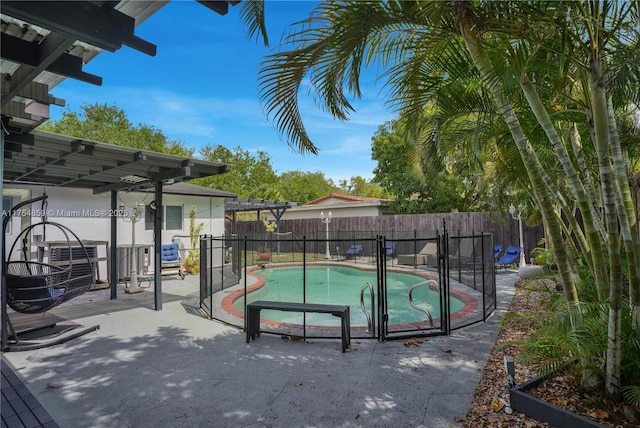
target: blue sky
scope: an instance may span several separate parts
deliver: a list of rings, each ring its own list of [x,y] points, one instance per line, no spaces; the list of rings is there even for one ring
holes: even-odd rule
[[[306,17],[316,1],[268,1],[266,14],[271,47],[265,48],[262,43],[247,39],[246,30],[239,17],[240,5],[232,6],[227,15],[221,16],[193,0],[173,0],[136,28],[136,35],[157,45],[157,56],[151,57],[124,46],[114,53],[104,52],[83,67],[85,71],[104,77],[100,87],[68,79],[52,90],[53,95],[66,100],[66,108],[52,107],[51,118],[59,120],[64,110],[80,111],[82,104],[106,103],[123,109],[131,122],[150,125],[160,130],[171,139],[178,140],[197,151],[200,146],[220,144],[230,148],[239,146],[249,151],[264,150],[270,155],[272,165],[278,174],[293,170],[313,172],[320,171],[336,182],[358,175],[370,180],[375,163],[371,159],[371,138],[379,125],[395,117],[385,106],[380,96],[381,84],[376,82],[373,72],[367,72],[362,81],[364,98],[352,101],[357,111],[348,122],[335,121],[316,107],[312,97],[303,92],[300,101],[304,122],[313,141],[320,150],[319,155],[301,155],[293,151],[268,122],[262,111],[257,94],[257,75],[260,63],[265,54],[277,47],[280,37],[290,24]]]

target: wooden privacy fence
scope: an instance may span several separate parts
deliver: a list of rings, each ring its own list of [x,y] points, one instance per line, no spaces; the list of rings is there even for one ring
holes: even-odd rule
[[[518,221],[513,219],[509,213],[465,212],[461,213],[449,213],[355,217],[334,217],[329,224],[329,239],[345,239],[351,236],[366,237],[384,236],[389,239],[433,238],[445,223],[449,233],[454,235],[475,232],[493,233],[495,244],[502,244],[505,248],[510,245],[519,245],[519,230]],[[281,220],[277,232],[282,233],[292,232],[296,237],[301,237],[322,239],[326,238],[326,229],[320,218],[315,219],[301,219]],[[265,229],[261,221],[239,221],[234,224],[228,220],[226,224],[226,233],[241,236],[256,237],[265,236]],[[523,224],[524,246],[527,263],[529,262],[532,249],[538,246],[538,242],[544,238],[544,230],[542,225],[530,226]]]

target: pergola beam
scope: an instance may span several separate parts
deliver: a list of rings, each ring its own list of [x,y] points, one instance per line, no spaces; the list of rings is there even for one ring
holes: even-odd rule
[[[263,200],[247,198],[225,198],[225,212],[242,212],[255,211],[270,210],[275,217],[278,217],[273,210],[282,211],[282,214],[288,208],[289,208],[298,204],[292,202]]]
[[[2,1],[2,13],[3,13],[61,34],[74,40],[79,40],[102,49],[113,52],[119,49],[123,44],[153,56],[156,49],[155,45],[142,41],[134,36],[135,19],[112,8],[104,8],[93,4],[87,1],[78,2],[74,1]]]
[[[151,175],[151,180],[155,182],[163,182],[167,180],[179,178],[188,177],[191,175],[191,167],[182,167],[180,168],[172,169]]]
[[[79,143],[72,145],[74,146],[72,150],[68,152],[60,152],[56,158],[49,158],[45,159],[45,162],[32,169],[29,169],[29,171],[14,179],[15,181],[19,181],[27,176],[35,173],[40,170],[45,168],[50,165],[56,164],[57,165],[65,165],[65,158],[72,155],[85,151],[86,146],[78,142]]]
[[[41,66],[41,59],[47,56],[45,49],[45,43],[31,42],[6,34],[2,34],[0,47],[2,58],[19,64],[37,68]],[[102,78],[82,71],[83,61],[81,57],[64,53],[62,53],[43,69],[62,76],[68,77],[88,83],[100,86],[102,83]]]
[[[7,92],[2,94],[2,98],[1,107],[5,107],[8,103],[32,82],[40,73],[44,71],[72,46],[75,40],[71,38],[55,33],[50,33],[41,43],[38,53],[38,66],[22,65],[11,75],[10,82],[10,88]],[[3,2],[3,14],[5,11],[5,3],[14,3],[12,2]],[[29,4],[40,2],[17,2]]]
[[[21,90],[17,95],[43,104],[64,107],[66,102],[62,99],[54,97],[49,94],[49,88],[47,84],[35,82],[32,81]],[[11,89],[11,79],[10,75],[3,73],[0,75],[2,98],[4,99],[6,94],[8,94]],[[4,45],[2,47],[2,57],[5,58]]]

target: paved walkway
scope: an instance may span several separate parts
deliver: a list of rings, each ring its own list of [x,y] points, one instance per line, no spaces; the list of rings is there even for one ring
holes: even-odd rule
[[[457,331],[450,336],[425,339],[416,346],[403,341],[352,340],[352,349],[343,355],[338,340],[283,341],[279,336],[264,335],[248,344],[239,329],[193,315],[182,302],[198,290],[198,277],[189,277],[184,281],[164,281],[164,310],[153,311],[153,291],[122,296],[116,301],[103,300],[91,291],[80,304],[61,306],[51,311],[60,316],[72,311],[76,321],[85,325],[100,324],[100,330],[60,345],[33,351],[3,353],[3,357],[22,380],[32,395],[61,427],[366,427],[455,427],[454,418],[465,416],[489,354],[497,337],[497,324],[513,295],[516,274],[502,271],[497,274],[498,311],[486,322]]]
[[[1,365],[1,383],[2,395],[0,408],[2,427],[12,428],[37,427],[57,428],[58,426],[48,413],[13,371],[9,365],[2,358]]]

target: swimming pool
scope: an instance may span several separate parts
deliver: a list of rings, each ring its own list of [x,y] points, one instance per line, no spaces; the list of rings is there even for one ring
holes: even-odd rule
[[[360,306],[361,289],[369,282],[375,286],[377,282],[376,271],[341,265],[306,265],[306,302],[350,305],[351,325],[355,327],[367,327],[367,319]],[[303,302],[303,282],[305,273],[302,266],[286,266],[284,267],[271,267],[252,271],[252,274],[264,279],[265,285],[247,294],[247,302],[263,300]],[[428,280],[424,276],[410,273],[387,270],[387,278],[389,325],[422,323],[427,319],[426,315],[412,307],[409,302],[408,294],[411,287]],[[440,317],[439,291],[426,286],[415,288],[412,299],[419,306],[428,309],[434,319]],[[261,318],[283,323],[303,324],[303,317],[301,313],[264,310]],[[306,318],[306,325],[329,326],[340,326],[339,319],[323,314],[307,313]],[[465,305],[464,301],[451,295],[451,314],[460,311]],[[244,300],[241,296],[232,302],[235,309],[242,312],[244,307]],[[367,310],[371,312],[369,292],[365,290],[364,299]]]

